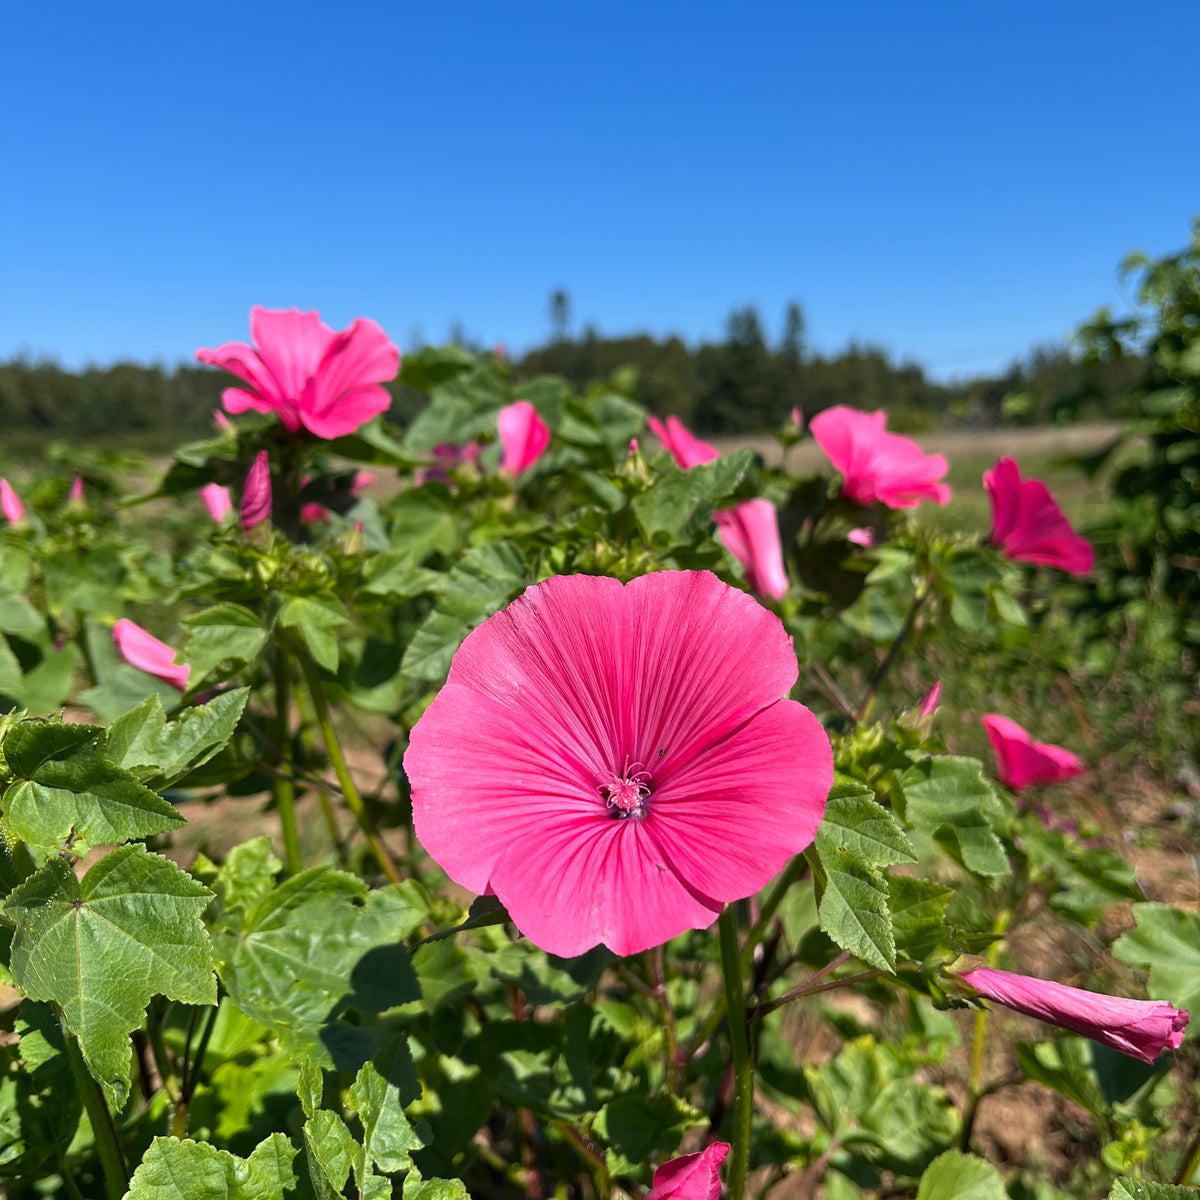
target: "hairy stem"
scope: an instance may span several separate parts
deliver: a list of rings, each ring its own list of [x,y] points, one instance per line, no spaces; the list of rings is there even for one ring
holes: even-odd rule
[[[128,1177],[114,1122],[99,1086],[90,1075],[76,1037],[64,1030],[67,1054],[91,1127],[105,1182],[105,1192],[108,1200],[121,1200],[127,1189]]]
[[[316,666],[307,654],[301,654],[299,660],[325,747],[339,781],[346,802],[383,871],[391,882],[401,882],[402,876],[395,862],[366,811],[359,792],[350,774],[330,716],[328,704]]]
[[[274,739],[279,752],[279,771],[274,780],[274,794],[281,821],[284,850],[285,867],[289,875],[298,874],[303,868],[295,811],[295,787],[289,750],[290,745],[289,718],[291,684],[288,655],[280,646],[276,644],[274,658],[275,720]]]
[[[733,1128],[730,1161],[727,1177],[730,1200],[743,1200],[748,1172],[753,1112],[753,1064],[750,1051],[736,916],[733,907],[726,906],[718,920],[725,995],[728,1014],[734,1076]]]

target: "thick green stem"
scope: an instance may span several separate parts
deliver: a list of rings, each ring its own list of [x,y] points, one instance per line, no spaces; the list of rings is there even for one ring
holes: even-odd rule
[[[89,1073],[76,1038],[66,1032],[66,1049],[71,1068],[91,1126],[105,1181],[105,1190],[108,1200],[121,1200],[127,1190],[128,1178],[115,1126],[101,1091]]]
[[[307,654],[301,654],[299,660],[309,694],[312,700],[317,721],[327,752],[339,781],[345,800],[382,869],[391,882],[401,882],[402,876],[395,862],[366,811],[359,792],[350,774],[330,716],[329,709],[317,668]]]
[[[274,739],[280,755],[279,772],[274,779],[274,793],[281,822],[286,870],[290,876],[297,874],[303,869],[295,812],[295,787],[289,750],[291,742],[289,727],[290,689],[290,666],[287,653],[276,644],[274,660],[275,716]]]
[[[726,1003],[728,1014],[734,1074],[733,1132],[727,1180],[730,1200],[743,1200],[748,1173],[753,1111],[753,1064],[750,1051],[736,916],[733,907],[727,906],[722,912],[718,921]]]
[[[59,1151],[56,1158],[58,1168],[64,1188],[71,1200],[85,1200],[74,1178],[63,1151]]]

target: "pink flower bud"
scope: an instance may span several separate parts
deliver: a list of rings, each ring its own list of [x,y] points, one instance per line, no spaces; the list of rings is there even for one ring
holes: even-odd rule
[[[801,411],[798,406],[794,406],[791,410],[790,415],[790,423],[794,426],[796,433],[801,433],[803,426],[803,420]]]
[[[932,717],[937,709],[943,684],[938,680],[922,699],[920,707],[920,715],[923,720]]]
[[[629,443],[628,452],[631,457],[639,454],[640,450],[638,439],[636,437],[632,437]]]
[[[269,519],[272,505],[272,493],[268,453],[264,450],[257,454],[246,478],[241,501],[240,518],[243,531],[248,532],[256,526]]]
[[[11,525],[18,525],[23,519],[25,510],[24,506],[14,490],[6,479],[0,478],[0,512]]]
[[[979,967],[964,973],[959,977],[986,998],[1017,1011],[1089,1038],[1147,1063],[1153,1063],[1161,1052],[1181,1046],[1190,1013],[1175,1008],[1165,1001],[1146,1001],[1118,998],[986,967]]]
[[[229,489],[216,483],[210,483],[203,486],[199,491],[212,521],[219,525],[232,510],[233,506]]]
[[[655,1172],[653,1188],[647,1193],[646,1200],[719,1200],[721,1189],[719,1169],[727,1157],[730,1147],[728,1143],[714,1142],[702,1152],[682,1156],[666,1162]]]
[[[213,417],[214,423],[219,432],[223,433],[230,433],[234,432],[234,426],[225,413],[218,409],[213,411]]]
[[[85,496],[84,483],[81,476],[76,475],[70,487],[68,498],[68,503],[75,504],[81,504],[85,503]]]
[[[1057,783],[1081,774],[1085,771],[1083,763],[1071,752],[1055,745],[1034,741],[1030,734],[1014,721],[999,714],[989,713],[980,718],[993,750],[999,779],[1007,787],[1017,792],[1027,787]]]
[[[113,640],[120,655],[133,666],[163,680],[181,692],[186,690],[190,669],[189,665],[175,662],[176,652],[169,646],[154,637],[131,620],[123,618],[116,623],[112,631]]]
[[[501,409],[497,417],[497,426],[503,453],[501,467],[501,472],[514,478],[535,464],[544,452],[550,440],[550,430],[529,401],[521,400]]]
[[[872,548],[875,544],[875,537],[874,530],[870,527],[858,527],[850,530],[846,536],[847,541],[863,548]]]

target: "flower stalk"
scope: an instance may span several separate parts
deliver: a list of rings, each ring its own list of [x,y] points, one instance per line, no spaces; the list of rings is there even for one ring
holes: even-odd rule
[[[289,727],[289,713],[291,688],[290,665],[286,651],[276,644],[274,659],[275,721],[274,739],[279,753],[279,770],[274,779],[274,793],[282,828],[285,867],[289,875],[298,874],[303,868],[295,811],[295,783],[289,749],[291,741]]]
[[[108,1200],[122,1200],[128,1186],[128,1176],[116,1129],[110,1112],[99,1087],[91,1076],[85,1063],[77,1039],[64,1029],[67,1056],[92,1129],[97,1152],[100,1158],[105,1185],[105,1193]]]
[[[730,1200],[743,1200],[748,1171],[753,1112],[753,1064],[749,1044],[747,1017],[735,909],[727,905],[718,919],[725,997],[728,1014],[734,1074],[734,1093],[732,1147],[727,1180]]]

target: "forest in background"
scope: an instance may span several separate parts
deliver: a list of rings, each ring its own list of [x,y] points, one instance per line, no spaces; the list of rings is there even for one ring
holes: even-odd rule
[[[806,342],[804,313],[796,302],[787,306],[778,336],[772,336],[756,306],[748,305],[731,311],[723,340],[690,345],[678,337],[604,336],[593,328],[570,334],[570,298],[560,290],[550,296],[551,335],[546,343],[509,362],[514,380],[555,373],[579,389],[596,380],[611,380],[658,415],[676,414],[704,434],[745,434],[774,431],[796,406],[809,416],[838,403],[888,411],[891,428],[912,433],[934,428],[987,428],[1005,424],[1054,424],[1126,417],[1128,385],[1144,376],[1147,363],[1136,355],[1110,361],[1064,344],[1046,345],[1013,362],[1005,371],[950,384],[932,381],[918,363],[897,361],[876,345],[853,343],[831,356],[812,351]],[[20,356],[0,364],[0,431],[79,437],[110,435],[205,432],[229,379],[222,372],[195,364],[168,367],[124,362],[71,372],[55,362]],[[402,374],[392,385],[392,420],[404,426],[419,409],[424,398],[406,385]]]

